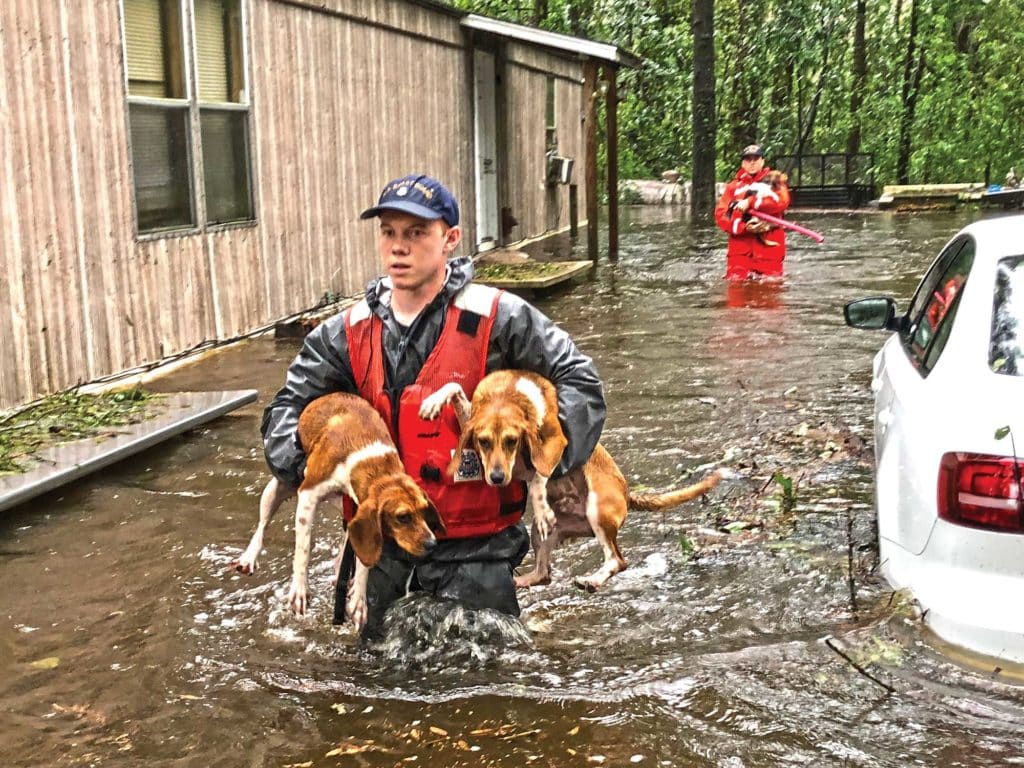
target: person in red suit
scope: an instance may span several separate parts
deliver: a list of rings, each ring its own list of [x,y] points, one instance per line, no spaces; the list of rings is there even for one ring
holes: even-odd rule
[[[762,146],[754,144],[743,148],[741,167],[727,185],[715,209],[715,220],[719,227],[728,233],[727,266],[725,278],[731,280],[744,280],[763,277],[782,277],[786,252],[785,231],[754,217],[749,211],[757,210],[780,218],[791,202],[785,175],[766,166]]]

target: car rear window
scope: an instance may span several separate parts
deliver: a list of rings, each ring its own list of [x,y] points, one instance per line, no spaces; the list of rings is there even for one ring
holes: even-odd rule
[[[991,369],[998,373],[1017,376],[1024,375],[1024,256],[1017,256],[1001,260],[997,269],[989,359]]]

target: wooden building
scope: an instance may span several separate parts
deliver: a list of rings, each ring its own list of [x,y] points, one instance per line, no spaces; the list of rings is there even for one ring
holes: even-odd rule
[[[571,187],[577,187],[591,217],[597,212],[595,106],[601,89],[614,97],[616,69],[637,63],[628,53],[607,45],[474,16],[428,0],[94,0],[90,2],[6,0],[0,4],[0,204],[0,410],[82,382],[159,360],[212,339],[230,339],[314,304],[326,293],[354,295],[377,272],[374,225],[357,219],[387,180],[413,171],[440,177],[461,200],[466,252],[546,235],[569,225]]]

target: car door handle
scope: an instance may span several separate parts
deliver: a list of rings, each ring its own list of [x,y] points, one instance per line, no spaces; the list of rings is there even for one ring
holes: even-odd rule
[[[883,427],[887,426],[891,423],[892,417],[892,411],[888,407],[878,412],[877,417],[878,424]]]

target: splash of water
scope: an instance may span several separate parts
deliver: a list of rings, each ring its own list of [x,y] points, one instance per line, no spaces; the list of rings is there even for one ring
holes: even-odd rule
[[[401,664],[407,667],[422,668],[483,666],[511,652],[529,650],[533,644],[531,635],[519,619],[490,609],[471,610],[454,601],[438,599],[423,593],[413,593],[398,600],[386,613],[382,638],[369,644],[368,649],[379,654],[387,665]]]

